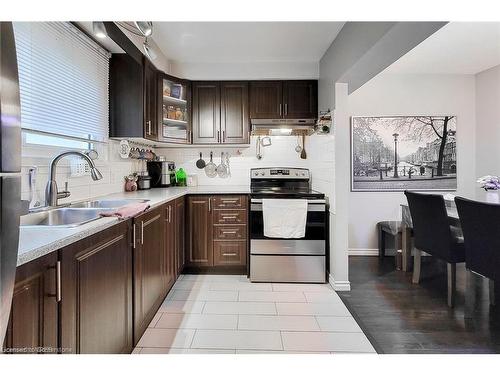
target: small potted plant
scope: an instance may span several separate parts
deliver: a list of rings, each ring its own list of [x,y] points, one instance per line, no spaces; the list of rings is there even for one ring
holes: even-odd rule
[[[479,183],[480,187],[484,189],[486,193],[486,201],[490,203],[500,203],[500,196],[498,191],[500,188],[500,178],[497,176],[486,175],[486,176],[481,177],[476,181]]]

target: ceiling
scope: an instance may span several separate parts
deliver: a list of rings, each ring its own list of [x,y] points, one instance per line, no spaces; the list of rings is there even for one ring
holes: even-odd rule
[[[343,26],[344,22],[154,22],[153,39],[165,55],[174,62],[226,62],[290,62],[319,61]]]
[[[453,22],[446,25],[386,69],[383,73],[420,74],[475,74],[500,64],[500,23],[494,22]]]

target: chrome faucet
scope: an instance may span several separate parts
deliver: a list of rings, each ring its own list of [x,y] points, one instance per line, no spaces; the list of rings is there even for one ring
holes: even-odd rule
[[[67,183],[64,191],[58,191],[56,180],[56,170],[57,164],[59,160],[66,156],[72,155],[81,157],[89,164],[91,177],[95,181],[102,179],[102,175],[95,165],[93,160],[86,154],[81,152],[75,151],[67,151],[60,154],[53,159],[50,164],[49,169],[49,179],[46,186],[45,195],[45,205],[53,207],[58,205],[58,199],[70,197],[70,193],[67,187]]]

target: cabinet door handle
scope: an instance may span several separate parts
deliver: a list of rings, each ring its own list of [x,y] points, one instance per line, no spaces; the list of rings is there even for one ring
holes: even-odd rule
[[[168,209],[169,214],[168,218],[168,222],[171,223],[172,213],[172,206],[168,206],[169,210]]]
[[[211,198],[209,198],[208,201],[208,210],[210,213],[211,209]]]
[[[225,130],[222,131],[223,137],[222,138],[222,142],[225,143],[226,139],[226,134]]]
[[[288,114],[287,103],[285,103],[284,105],[284,109],[286,110],[284,110],[285,116]]]
[[[62,294],[61,275],[61,261],[57,261],[56,266],[56,301],[59,302],[62,300]]]
[[[238,232],[234,231],[222,231],[223,234],[235,234]]]
[[[226,256],[236,256],[239,254],[235,253],[224,253],[221,255]]]
[[[142,220],[141,225],[141,246],[144,242],[144,223]]]
[[[235,219],[238,217],[236,216],[222,216],[223,219]]]
[[[282,105],[280,102],[279,107],[279,115],[282,116]]]
[[[151,129],[151,122],[150,120],[146,122],[147,126],[148,126],[148,130],[147,134],[150,135],[152,134]]]
[[[134,222],[133,227],[133,247],[135,250],[136,246],[136,226]]]

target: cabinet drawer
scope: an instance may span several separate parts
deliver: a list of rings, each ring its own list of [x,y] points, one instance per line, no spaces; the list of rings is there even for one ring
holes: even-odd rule
[[[236,241],[232,242],[220,241],[214,241],[214,265],[246,265],[246,241]]]
[[[247,210],[214,210],[214,224],[245,224],[247,220]]]
[[[211,199],[215,209],[247,209],[247,201],[245,196],[215,196]]]
[[[246,240],[246,226],[233,226],[226,225],[222,226],[214,226],[214,240]]]

